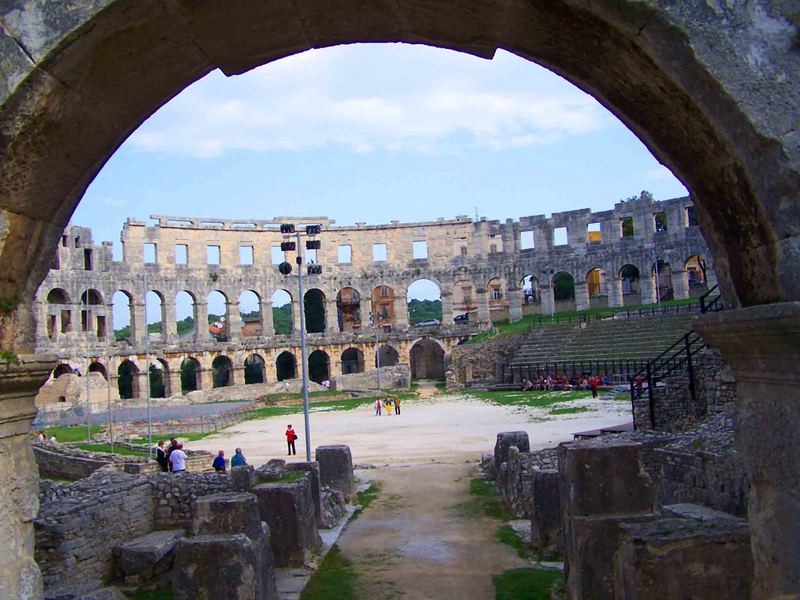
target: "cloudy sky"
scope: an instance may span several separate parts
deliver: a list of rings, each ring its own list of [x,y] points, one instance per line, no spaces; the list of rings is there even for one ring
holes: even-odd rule
[[[637,138],[595,100],[551,72],[501,50],[491,62],[441,49],[397,44],[365,44],[310,51],[228,79],[217,71],[192,85],[153,115],[122,145],[88,189],[71,222],[93,228],[95,241],[112,240],[119,259],[119,233],[126,216],[145,220],[152,214],[244,218],[314,215],[327,215],[341,224],[431,220],[463,214],[501,219],[587,207],[606,211],[615,202],[648,189],[660,200],[687,194],[685,188],[649,152]]]

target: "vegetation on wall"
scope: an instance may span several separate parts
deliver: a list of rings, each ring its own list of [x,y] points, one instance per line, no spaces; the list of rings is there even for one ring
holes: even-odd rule
[[[413,324],[432,319],[442,320],[442,304],[440,300],[421,300],[413,299],[408,302],[409,314],[409,321]]]

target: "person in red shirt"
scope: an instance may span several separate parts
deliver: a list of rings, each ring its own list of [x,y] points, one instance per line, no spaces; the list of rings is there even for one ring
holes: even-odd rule
[[[288,455],[296,455],[295,441],[298,437],[293,429],[291,424],[289,424],[285,433],[286,439],[287,441]]]

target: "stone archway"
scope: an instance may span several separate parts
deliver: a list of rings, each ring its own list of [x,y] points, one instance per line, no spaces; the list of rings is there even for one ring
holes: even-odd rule
[[[733,315],[708,318],[708,338],[720,343],[736,373],[749,422],[740,424],[740,445],[753,478],[753,544],[759,594],[770,595],[800,589],[799,576],[785,558],[800,535],[779,535],[784,521],[800,521],[794,492],[800,479],[795,461],[773,463],[765,458],[792,454],[791,440],[800,420],[796,372],[788,378],[770,357],[781,348],[797,353],[797,343],[774,345],[768,342],[788,329],[795,332],[800,310],[796,304],[765,308],[755,306],[800,300],[800,213],[796,210],[800,176],[800,148],[793,142],[796,132],[798,63],[790,4],[756,0],[735,5],[628,1],[529,2],[432,0],[424,3],[364,3],[359,0],[286,7],[279,3],[155,3],[115,0],[98,9],[96,3],[63,4],[53,1],[3,9],[4,83],[0,90],[0,297],[13,309],[0,311],[0,348],[17,360],[1,360],[2,389],[27,398],[0,427],[18,471],[8,489],[20,490],[0,497],[0,508],[8,515],[15,547],[0,563],[0,576],[14,597],[37,571],[29,554],[35,490],[27,475],[34,468],[25,435],[32,418],[32,397],[53,366],[51,357],[33,357],[34,322],[31,304],[62,231],[86,187],[117,146],[154,110],[190,83],[218,67],[229,76],[308,48],[358,42],[388,41],[430,44],[490,58],[499,46],[552,69],[592,95],[622,119],[694,194],[697,216],[711,248],[727,306],[756,308]],[[788,519],[766,519],[775,505]],[[729,328],[724,323],[739,319],[747,325]],[[758,61],[742,47],[758,48]],[[769,393],[786,401],[768,403]]]
[[[411,375],[412,379],[443,379],[445,372],[445,353],[440,344],[430,338],[417,341],[411,348],[410,355]]]

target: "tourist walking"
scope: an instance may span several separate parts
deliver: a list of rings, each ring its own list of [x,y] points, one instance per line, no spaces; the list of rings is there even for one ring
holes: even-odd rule
[[[158,442],[156,452],[156,460],[162,472],[167,472],[169,467],[167,454],[164,448],[164,441],[162,440]]]
[[[375,404],[375,414],[376,416],[380,416],[382,414],[381,409],[382,411],[382,403],[380,399],[381,398],[377,398]]]
[[[398,415],[400,414],[400,400],[398,395],[395,395],[394,400],[394,406],[395,414]]]
[[[169,453],[169,462],[171,466],[171,471],[174,473],[184,472],[186,467],[185,463],[187,455],[182,451],[183,445],[178,443],[176,448]]]
[[[287,441],[288,455],[296,455],[295,440],[297,439],[297,435],[293,429],[291,424],[289,424],[285,433],[286,439]]]
[[[224,473],[226,470],[226,465],[224,455],[224,450],[219,450],[217,457],[213,460],[212,466],[216,472],[220,472]]]
[[[246,460],[242,452],[241,448],[236,448],[234,457],[232,458],[230,463],[232,468],[234,467],[246,465]]]

